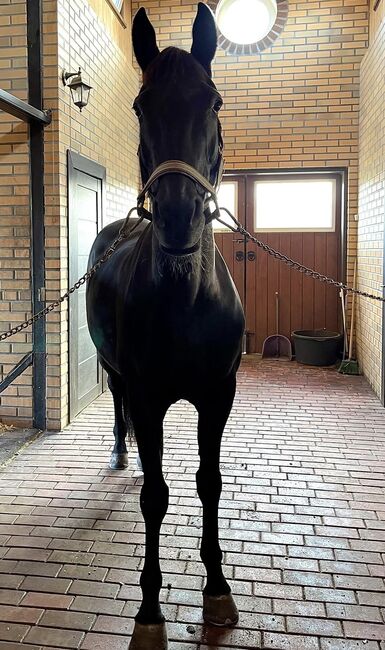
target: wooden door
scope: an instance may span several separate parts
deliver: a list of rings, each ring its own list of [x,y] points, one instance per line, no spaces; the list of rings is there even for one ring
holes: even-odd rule
[[[93,242],[101,226],[102,220],[102,206],[103,178],[98,178],[90,172],[95,173],[94,163],[72,153],[69,162],[69,281],[71,286],[86,272],[89,252]],[[82,285],[77,291],[70,296],[69,307],[69,366],[70,420],[102,393],[103,387],[103,381],[102,370],[98,362],[96,350],[89,334],[86,316],[86,303],[85,298],[86,286]]]
[[[245,303],[246,287],[246,268],[245,263],[246,247],[246,243],[244,238],[238,235],[216,221],[213,222],[216,243],[229,269],[243,304]],[[218,195],[218,202],[220,206],[228,208],[244,226],[246,221],[246,178],[238,176],[226,176],[221,185]],[[223,211],[221,216],[223,220],[232,223]]]
[[[304,173],[274,174],[262,173],[225,177],[225,181],[235,179],[240,187],[244,181],[245,201],[245,221],[247,230],[261,241],[298,262],[340,281],[342,277],[342,246],[341,215],[342,173]],[[299,329],[319,329],[324,328],[335,331],[341,331],[339,299],[336,288],[319,282],[296,271],[270,256],[251,241],[246,243],[242,264],[237,264],[233,241],[238,238],[232,233],[217,239],[217,244],[222,251],[234,278],[244,278],[244,289],[240,294],[246,315],[247,347],[250,353],[261,353],[264,339],[276,331],[276,291],[279,295],[279,333],[290,338],[292,331]],[[320,214],[323,220],[323,205],[313,205],[309,210],[309,223],[295,223],[296,202],[298,202],[298,214],[303,200],[301,193],[307,190],[304,181],[315,190],[325,181],[322,193],[329,192],[332,203],[330,210],[330,224],[312,224],[312,212]],[[282,207],[282,227],[274,223],[274,199],[270,220],[269,207],[264,206],[268,216],[263,228],[258,227],[258,209],[263,203],[263,196],[259,197],[255,187],[259,183],[258,188],[272,184],[273,196],[279,196],[280,191],[284,191],[284,183],[291,184],[294,189],[294,207],[289,200]],[[244,215],[241,209],[238,214]]]

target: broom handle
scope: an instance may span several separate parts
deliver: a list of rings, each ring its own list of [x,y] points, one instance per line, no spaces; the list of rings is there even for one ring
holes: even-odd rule
[[[355,306],[355,301],[356,295],[357,294],[353,293],[352,302],[352,309],[350,329],[349,352],[349,360],[353,359],[352,358],[353,348],[353,336],[354,328]],[[356,278],[357,264],[357,260],[355,260],[354,267],[353,288],[356,289]]]
[[[347,335],[346,318],[346,308],[345,295],[343,289],[340,289],[341,308],[342,310],[343,327],[344,333],[344,360],[346,357],[346,355],[348,351],[348,339]]]

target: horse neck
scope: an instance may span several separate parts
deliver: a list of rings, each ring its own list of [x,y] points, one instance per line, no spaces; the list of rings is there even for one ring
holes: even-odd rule
[[[161,252],[158,242],[154,234],[152,246],[153,253],[152,260],[152,275],[154,283],[159,287],[170,289],[179,302],[192,306],[199,295],[203,293],[206,295],[215,292],[216,283],[215,268],[215,245],[212,224],[208,224],[203,230],[200,249],[197,253],[181,258],[172,259]]]

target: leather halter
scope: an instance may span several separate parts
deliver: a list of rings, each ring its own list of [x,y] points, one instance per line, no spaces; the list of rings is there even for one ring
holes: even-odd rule
[[[204,205],[204,213],[207,225],[209,223],[219,215],[219,208],[216,193],[220,183],[223,173],[223,159],[221,155],[221,161],[219,165],[217,180],[215,187],[199,172],[195,168],[184,162],[179,160],[170,160],[162,163],[156,168],[147,181],[139,194],[137,198],[137,206],[139,216],[143,216],[148,219],[152,220],[152,213],[144,208],[144,202],[147,194],[152,184],[160,177],[172,173],[176,173],[184,175],[197,182],[206,190],[207,194]],[[209,203],[212,200],[216,206],[214,212],[210,212]]]

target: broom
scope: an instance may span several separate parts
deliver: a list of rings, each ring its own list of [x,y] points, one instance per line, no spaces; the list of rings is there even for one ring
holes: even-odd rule
[[[342,374],[356,375],[360,375],[360,372],[357,360],[352,359],[353,349],[353,336],[354,330],[355,308],[355,300],[357,294],[353,293],[352,302],[352,309],[350,329],[349,346],[349,354],[348,359],[344,359],[341,364],[339,368],[338,372]],[[356,274],[357,262],[355,261],[354,269],[353,288],[356,289]]]

